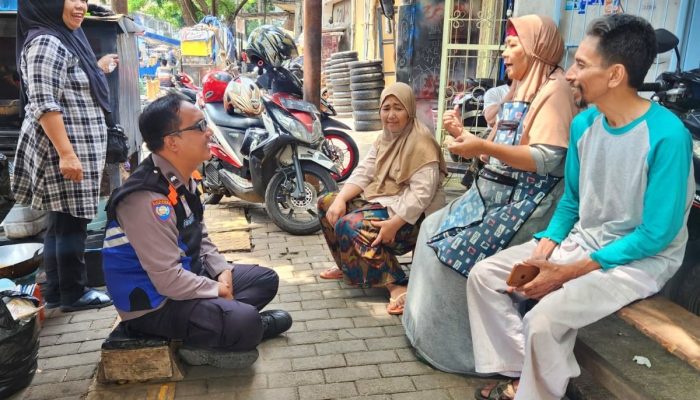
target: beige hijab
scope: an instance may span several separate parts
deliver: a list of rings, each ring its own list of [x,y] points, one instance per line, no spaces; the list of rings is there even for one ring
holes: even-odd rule
[[[399,133],[392,133],[385,127],[382,134],[374,143],[377,153],[375,168],[375,174],[372,181],[364,191],[365,198],[369,200],[376,197],[397,195],[406,187],[411,176],[422,167],[433,162],[438,162],[443,178],[447,175],[447,169],[440,147],[432,134],[426,126],[416,118],[416,101],[412,89],[407,84],[398,82],[386,87],[382,93],[380,103],[381,105],[390,96],[395,96],[409,113],[409,121],[405,129]]]
[[[508,23],[514,27],[530,61],[530,66],[524,78],[513,82],[505,101],[524,101],[532,103],[523,123],[523,134],[520,144],[547,144],[562,147],[568,147],[569,130],[571,121],[578,110],[575,104],[571,90],[562,70],[557,66],[564,54],[564,43],[553,20],[547,16],[529,15],[523,17],[511,18]]]

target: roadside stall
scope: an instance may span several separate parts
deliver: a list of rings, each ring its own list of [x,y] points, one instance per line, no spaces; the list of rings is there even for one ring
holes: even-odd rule
[[[139,66],[139,75],[141,79],[148,78],[154,78],[156,74],[156,70],[160,65],[159,60],[166,59],[171,67],[175,67],[179,64],[181,41],[150,32],[147,32],[138,38]]]
[[[193,77],[195,83],[200,83],[203,76],[208,72],[215,69],[226,70],[236,75],[238,71],[236,61],[237,55],[234,38],[230,30],[214,17],[204,17],[200,23],[192,27],[183,28],[180,32],[181,44],[181,70]]]

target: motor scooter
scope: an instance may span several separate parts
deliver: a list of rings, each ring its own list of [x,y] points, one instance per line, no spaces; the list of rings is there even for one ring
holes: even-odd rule
[[[258,60],[257,69],[259,76],[257,80],[258,85],[272,95],[274,99],[309,128],[314,114],[320,118],[324,140],[321,149],[326,155],[335,162],[339,172],[333,176],[338,183],[347,179],[359,162],[359,150],[355,142],[346,131],[352,128],[332,117],[338,115],[327,99],[321,97],[320,109],[303,100],[302,83],[298,76],[299,70],[295,73],[284,67],[268,67],[262,60]]]
[[[203,183],[208,196],[204,203],[217,204],[223,196],[235,196],[246,201],[265,204],[268,213],[275,224],[286,232],[297,235],[311,234],[321,228],[317,213],[317,201],[322,195],[337,190],[337,184],[330,175],[338,172],[335,163],[327,157],[319,149],[323,140],[320,121],[314,119],[311,131],[287,110],[265,95],[262,99],[264,110],[259,118],[251,118],[236,114],[229,114],[222,103],[205,103],[203,109],[207,122],[214,133],[211,146],[213,158],[204,164]]]

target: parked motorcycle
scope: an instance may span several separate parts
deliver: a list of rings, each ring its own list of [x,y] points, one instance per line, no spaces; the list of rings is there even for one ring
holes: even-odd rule
[[[303,96],[303,83],[294,73],[284,67],[270,67],[262,63],[257,67],[260,74],[257,82],[264,89],[277,98],[286,100],[281,103],[294,115],[308,126],[312,114],[319,114],[323,133],[325,140],[322,145],[322,152],[336,163],[339,173],[333,176],[338,183],[347,179],[359,162],[359,151],[354,139],[343,130],[351,130],[349,126],[333,118],[337,113],[327,99],[321,97],[320,110],[309,103],[302,100]]]
[[[491,86],[485,81],[468,78],[465,82],[465,87],[464,91],[455,94],[452,101],[452,105],[461,115],[463,126],[473,134],[485,139],[489,136],[490,130],[484,115],[484,96],[486,92]],[[467,159],[450,152],[450,158],[455,162],[467,165],[461,183],[467,188],[471,186],[478,172],[483,166],[483,162],[477,157]]]
[[[214,133],[213,142],[210,146],[213,156],[204,166],[203,184],[209,196],[205,201],[210,204],[215,204],[224,196],[234,196],[249,202],[264,203],[273,222],[284,231],[297,235],[309,234],[321,229],[316,206],[319,197],[337,189],[337,185],[330,175],[337,172],[334,162],[324,155],[319,148],[324,139],[321,130],[320,121],[313,119],[311,130],[271,98],[262,97],[259,104],[263,110],[258,119],[227,112],[225,104],[221,102],[205,102],[203,109],[208,123]]]
[[[255,29],[250,33],[245,51],[250,62],[254,65],[258,76],[257,81],[258,85],[280,100],[284,98],[288,100],[283,106],[289,111],[308,126],[311,119],[320,112],[314,106],[304,104],[303,98],[302,81],[299,76],[303,77],[298,50],[293,38],[286,32],[278,27],[270,25],[263,25]],[[348,178],[359,161],[359,152],[354,140],[342,130],[350,130],[350,127],[332,118],[335,114],[333,107],[324,99],[321,103],[320,118],[323,134],[326,139],[322,146],[322,151],[337,164],[339,171],[334,177],[337,181],[342,181]]]
[[[177,72],[174,77],[176,87],[181,88],[185,88],[196,91],[199,91],[200,89],[194,82],[191,76],[184,72]]]
[[[461,112],[463,126],[472,133],[483,138],[487,138],[489,131],[487,122],[484,116],[484,96],[487,90],[492,86],[486,81],[468,78],[465,83],[465,91],[455,94],[452,103],[452,107],[458,107]]]
[[[679,117],[691,133],[693,142],[693,162],[696,185],[696,190],[687,225],[689,236],[684,262],[678,272],[667,284],[663,290],[664,295],[697,315],[700,315],[700,69],[681,71],[681,61],[678,47],[679,41],[677,37],[665,29],[657,29],[656,33],[657,41],[657,50],[659,54],[675,50],[677,61],[677,67],[675,71],[662,73],[654,83],[645,83],[639,91],[653,91],[652,100],[658,102],[672,111]]]

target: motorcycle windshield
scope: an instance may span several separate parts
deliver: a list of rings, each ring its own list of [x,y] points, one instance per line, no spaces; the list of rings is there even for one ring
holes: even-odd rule
[[[308,102],[301,100],[286,98],[282,98],[281,101],[282,106],[289,110],[296,110],[305,112],[310,113],[315,115],[319,113],[318,109],[312,104]]]

